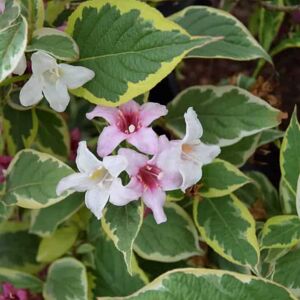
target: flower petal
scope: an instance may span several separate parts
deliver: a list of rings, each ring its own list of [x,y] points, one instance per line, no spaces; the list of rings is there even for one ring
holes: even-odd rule
[[[34,75],[31,76],[31,77],[25,84],[22,88],[20,92],[20,103],[24,106],[30,106],[38,103],[43,97],[42,90],[42,86],[38,78]]]
[[[76,173],[75,173],[61,179],[56,188],[56,192],[59,196],[63,194],[65,191],[69,190],[81,192],[85,191],[89,189],[93,186],[93,182],[90,180],[86,174]]]
[[[196,113],[192,107],[189,107],[187,111],[184,115],[186,126],[186,132],[185,137],[184,137],[182,142],[184,143],[191,144],[198,140],[199,140],[203,133],[203,129],[199,120]]]
[[[119,109],[112,107],[96,106],[92,111],[86,114],[86,117],[90,120],[96,117],[101,117],[105,119],[111,125],[117,124],[118,110]]]
[[[161,116],[165,116],[168,112],[166,106],[156,103],[150,102],[142,105],[140,109],[140,119],[143,126],[146,127],[149,125],[155,120],[161,117]]]
[[[162,172],[160,176],[160,184],[164,191],[169,191],[179,189],[182,185],[183,182],[182,177],[179,171],[175,171],[177,172]]]
[[[157,153],[158,149],[158,139],[157,135],[153,130],[152,128],[141,128],[136,132],[130,135],[127,139],[128,142],[134,146],[139,150],[142,152],[149,154],[153,154]]]
[[[62,63],[63,64],[59,64],[59,67],[62,71],[61,77],[63,82],[64,82],[69,89],[74,89],[78,88],[82,86],[87,82],[94,78],[95,74],[94,71],[91,70],[85,67],[78,66],[74,66]]]
[[[156,155],[155,159],[157,166],[165,172],[165,171],[174,172],[178,171],[178,167],[181,160],[181,142],[177,141],[172,141],[169,143],[169,147]]]
[[[57,112],[61,112],[65,111],[66,108],[69,103],[70,99],[70,97],[68,93],[67,87],[61,80],[57,80],[54,84],[47,81],[44,82],[43,91],[44,94],[46,99],[49,103],[51,108],[57,111]]]
[[[141,195],[141,192],[138,192],[134,189],[132,189],[127,186],[125,187],[123,186],[120,178],[116,178],[113,182],[110,188],[110,199],[109,201],[113,204],[118,206],[122,206],[127,204],[132,201],[137,200],[138,200]]]
[[[202,143],[199,144],[194,146],[193,147],[193,156],[197,158],[197,160],[201,162],[202,165],[208,164],[212,162],[220,153],[221,151],[219,146],[215,145],[209,145]]]
[[[102,216],[102,212],[109,199],[109,191],[105,189],[96,188],[86,192],[85,197],[85,203],[86,205],[99,220]]]
[[[22,75],[23,75],[27,67],[27,63],[26,58],[24,53],[21,57],[21,58],[13,72],[13,74]]]
[[[138,113],[140,108],[140,105],[136,102],[132,100],[126,103],[121,105],[119,108],[123,113],[129,113],[134,112]]]
[[[2,14],[5,10],[5,0],[0,0],[0,14]]]
[[[45,71],[58,68],[55,58],[42,51],[38,51],[31,55],[31,57],[33,74],[38,75],[42,75]]]
[[[167,218],[164,212],[163,208],[166,197],[166,195],[160,188],[153,190],[148,190],[143,193],[142,198],[145,204],[152,210],[154,218],[157,224],[159,224],[167,221]]]
[[[112,156],[108,156],[104,157],[103,162],[104,167],[106,168],[113,177],[118,177],[121,172],[125,170],[128,164],[127,159],[123,156],[119,155],[116,155]]]
[[[129,149],[121,148],[118,152],[119,155],[123,156],[127,159],[128,163],[128,165],[126,169],[126,171],[130,176],[134,176],[138,174],[140,168],[146,165],[148,160],[148,157],[133,150]]]
[[[78,170],[83,173],[88,173],[88,174],[92,172],[96,169],[104,165],[103,164],[100,160],[99,161],[96,157],[87,147],[87,145],[86,141],[81,141],[78,146],[77,152],[76,163]]]
[[[182,176],[182,184],[181,189],[184,193],[186,189],[194,185],[201,179],[202,175],[202,169],[200,165],[194,163],[194,162],[186,160],[183,160],[179,167],[179,170]]]
[[[97,152],[99,156],[103,157],[110,154],[122,141],[126,139],[127,135],[121,132],[117,127],[112,126],[108,126],[103,129],[103,130],[99,137],[98,142],[97,148]]]

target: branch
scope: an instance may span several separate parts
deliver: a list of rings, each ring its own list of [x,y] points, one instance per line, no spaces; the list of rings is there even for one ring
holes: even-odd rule
[[[264,8],[271,11],[286,12],[288,13],[296,11],[300,11],[300,5],[292,5],[288,6],[272,4],[272,3],[265,1],[259,0],[260,5]]]

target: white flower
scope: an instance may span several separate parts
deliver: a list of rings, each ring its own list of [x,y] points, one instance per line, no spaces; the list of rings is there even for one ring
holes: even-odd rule
[[[62,179],[57,186],[56,194],[60,195],[67,190],[71,190],[81,192],[86,191],[85,198],[85,204],[99,220],[101,218],[103,209],[108,201],[119,206],[124,205],[133,200],[136,200],[138,196],[135,192],[123,186],[120,178],[118,178],[119,174],[126,169],[128,163],[125,157],[118,155],[105,157],[102,161],[98,160],[88,149],[85,141],[81,141],[79,145],[77,152],[76,164],[80,172],[68,176]]]
[[[20,59],[16,67],[13,72],[13,74],[22,75],[23,75],[27,67],[26,57],[25,54],[23,54]]]
[[[77,66],[73,66],[66,64],[57,64],[56,59],[40,50],[32,55],[31,59],[32,63],[32,69],[33,75],[20,91],[20,101],[22,105],[27,106],[33,105],[39,102],[44,96],[54,110],[61,112],[65,110],[70,100],[70,97],[68,93],[68,89],[74,89],[80,87],[90,80],[95,76],[94,72],[84,67]]]
[[[183,191],[195,184],[202,178],[202,166],[209,163],[220,154],[220,147],[216,145],[207,145],[201,142],[200,139],[203,133],[203,129],[195,111],[190,107],[184,115],[186,126],[186,134],[182,140],[171,141],[169,149],[162,152],[159,157],[159,163],[171,172],[179,171],[182,177],[182,181],[181,190]]]

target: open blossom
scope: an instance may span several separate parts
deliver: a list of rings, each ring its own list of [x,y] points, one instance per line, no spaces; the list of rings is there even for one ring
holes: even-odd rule
[[[166,115],[167,111],[166,107],[157,103],[146,103],[141,106],[134,101],[130,101],[116,108],[100,106],[96,106],[93,111],[87,114],[87,119],[92,119],[96,117],[103,117],[109,124],[109,126],[105,127],[99,137],[97,151],[99,155],[103,157],[111,153],[122,141],[126,140],[142,152],[149,154],[153,154],[157,152],[158,144],[158,138],[153,129],[148,127],[152,122],[162,116]]]
[[[167,169],[164,169],[158,162],[160,150],[167,148],[169,143],[164,135],[159,138],[159,151],[150,161],[147,156],[130,149],[121,148],[118,153],[121,155],[126,157],[128,161],[128,165],[126,169],[127,173],[131,176],[131,180],[127,187],[135,191],[142,199],[146,205],[148,207],[152,210],[155,220],[159,224],[165,222],[167,219],[163,209],[164,204],[166,197],[165,191],[178,189],[181,184],[181,176],[171,172]]]
[[[70,100],[68,89],[72,89],[79,88],[94,77],[94,72],[84,67],[78,66],[73,66],[66,64],[57,64],[56,59],[40,50],[32,55],[31,59],[32,63],[32,69],[33,75],[20,91],[20,103],[25,106],[30,106],[38,103],[44,96],[54,110],[61,112],[65,110]]]
[[[203,133],[203,129],[195,111],[190,107],[184,115],[186,126],[186,134],[182,140],[171,141],[169,148],[163,151],[159,157],[159,163],[165,168],[171,171],[180,173],[182,177],[182,181],[181,190],[183,191],[195,184],[202,178],[202,166],[209,163],[220,154],[220,147],[216,145],[207,145],[201,142],[200,139]]]
[[[118,178],[119,174],[127,168],[127,160],[123,157],[119,155],[105,157],[102,162],[96,158],[88,149],[85,141],[81,141],[79,145],[77,152],[76,164],[79,170],[79,173],[72,174],[62,179],[58,184],[56,192],[59,195],[68,190],[72,190],[80,192],[86,191],[85,198],[85,204],[99,220],[101,218],[103,209],[108,201],[116,205],[123,205],[135,199],[138,197],[135,192],[123,186],[120,178]]]

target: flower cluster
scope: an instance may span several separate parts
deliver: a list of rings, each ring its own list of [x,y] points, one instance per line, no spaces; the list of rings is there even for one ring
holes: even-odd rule
[[[155,103],[148,103],[140,105],[133,100],[116,108],[98,106],[91,112],[86,115],[89,120],[98,117],[104,118],[110,124],[105,127],[99,137],[97,149],[98,155],[103,158],[101,162],[88,149],[85,141],[80,142],[77,153],[76,162],[79,171],[62,179],[57,186],[57,194],[60,195],[68,190],[86,192],[85,199],[86,206],[92,211],[97,218],[101,218],[103,209],[108,201],[115,205],[125,205],[131,201],[142,199],[148,208],[152,210],[155,219],[158,224],[167,221],[163,208],[166,197],[166,191],[181,189],[183,191],[197,183],[202,177],[202,166],[211,162],[220,152],[220,147],[213,145],[203,144],[200,140],[203,133],[202,127],[192,106],[184,115],[186,126],[186,134],[182,140],[170,140],[164,135],[158,136],[149,125],[155,120],[167,114],[167,110],[165,106]],[[117,155],[109,155],[124,141],[135,147],[139,152],[130,147],[118,149]],[[130,177],[130,182],[124,187],[119,176],[124,170]]]

